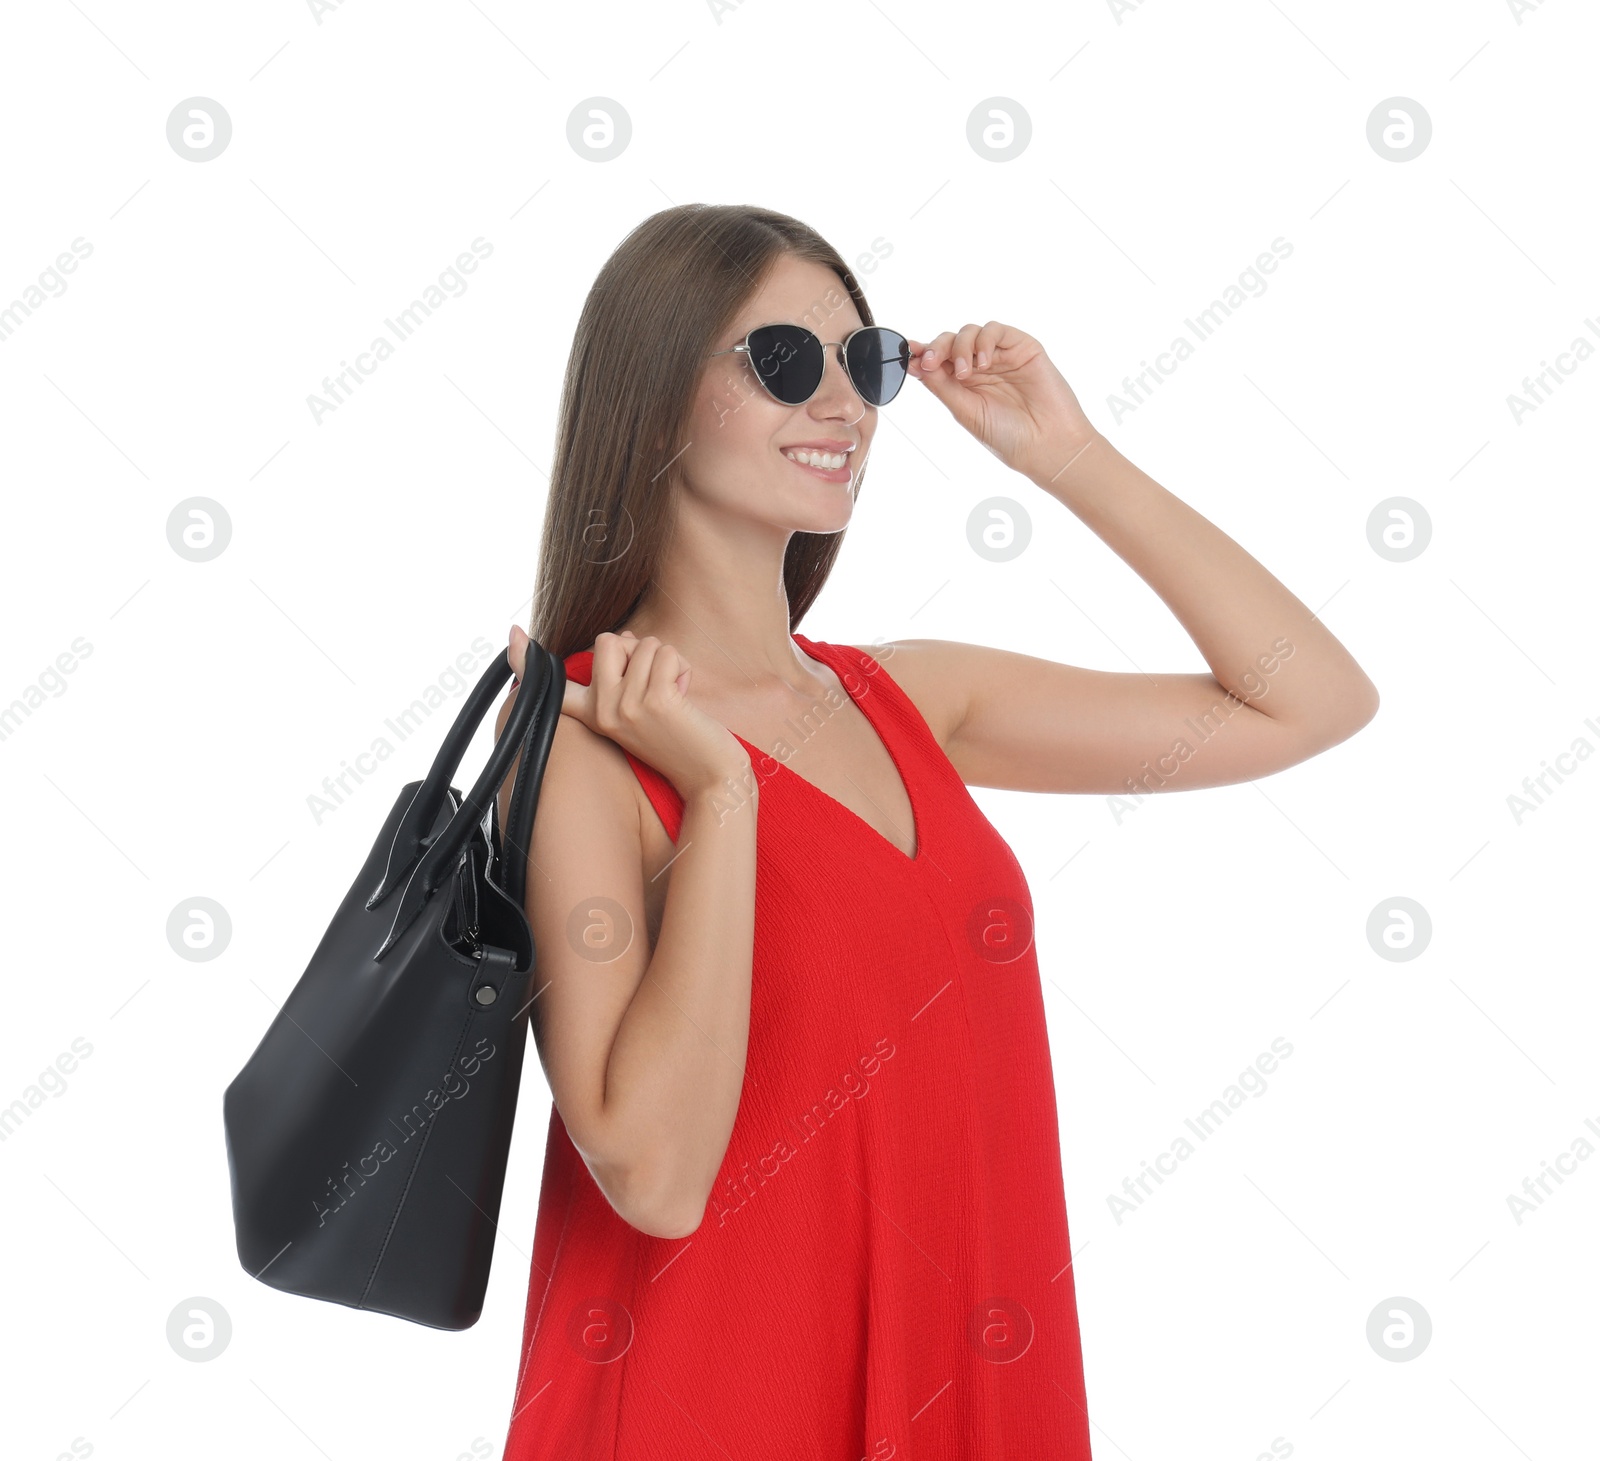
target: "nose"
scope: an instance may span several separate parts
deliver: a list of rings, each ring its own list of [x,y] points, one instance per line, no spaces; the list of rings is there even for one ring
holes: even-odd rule
[[[814,415],[822,417],[837,417],[854,424],[862,419],[868,408],[856,390],[844,365],[842,344],[831,343],[824,346],[824,372],[822,381],[808,405]]]

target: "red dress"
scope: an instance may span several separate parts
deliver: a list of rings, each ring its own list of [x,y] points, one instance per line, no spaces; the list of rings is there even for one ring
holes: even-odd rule
[[[1028,888],[1015,856],[975,803],[912,701],[870,654],[793,635],[802,652],[832,668],[893,757],[915,813],[916,855],[908,856],[841,803],[742,738],[760,784],[750,1032],[744,1085],[729,1145],[699,1229],[685,1239],[654,1238],[626,1224],[609,1205],[551,1107],[522,1350],[505,1461],[1086,1461],[1091,1455],[1053,1082]],[[676,840],[683,803],[664,776],[628,755],[669,834]],[[566,659],[568,677],[589,684],[592,649]],[[842,701],[794,732],[798,743],[832,713],[854,713]]]

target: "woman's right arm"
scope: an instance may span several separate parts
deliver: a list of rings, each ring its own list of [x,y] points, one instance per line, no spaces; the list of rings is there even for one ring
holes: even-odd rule
[[[566,1131],[613,1208],[631,1225],[656,1237],[682,1237],[698,1228],[732,1131],[742,1089],[749,1025],[755,884],[756,793],[746,751],[728,731],[691,707],[675,680],[681,659],[659,641],[603,636],[597,641],[595,681],[587,687],[570,683],[543,777],[531,841],[525,902],[538,955],[531,1013],[537,1048]],[[639,797],[622,745],[669,777],[685,802],[675,857],[655,875],[670,878],[654,950],[648,938]],[[501,790],[501,826],[514,780],[514,769]],[[745,790],[730,810],[729,777]],[[498,734],[513,703],[508,698],[497,723]]]

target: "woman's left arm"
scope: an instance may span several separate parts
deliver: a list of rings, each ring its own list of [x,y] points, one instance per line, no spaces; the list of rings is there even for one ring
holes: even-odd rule
[[[1351,736],[1377,713],[1378,691],[1347,650],[1299,599],[1233,539],[1138,468],[1090,424],[1070,387],[1035,338],[992,320],[913,345],[912,372],[984,446],[1073,512],[1153,588],[1182,624],[1211,668],[1211,675],[1098,672],[1017,653],[948,641],[897,641],[892,651],[895,677],[914,697],[933,706],[946,752],[967,784],[1027,790],[1111,793],[1190,789],[1248,780],[1293,765]]]

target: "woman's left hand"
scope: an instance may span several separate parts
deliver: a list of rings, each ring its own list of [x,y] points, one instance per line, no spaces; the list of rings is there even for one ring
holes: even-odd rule
[[[922,381],[974,437],[1007,465],[1037,481],[1051,477],[1097,435],[1073,391],[1036,339],[1013,327],[992,320],[981,326],[969,323],[956,332],[945,331],[930,342],[910,341],[910,375]]]

